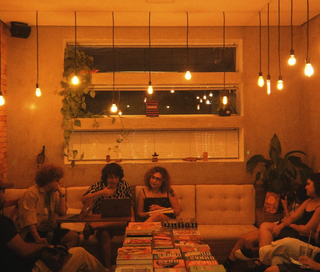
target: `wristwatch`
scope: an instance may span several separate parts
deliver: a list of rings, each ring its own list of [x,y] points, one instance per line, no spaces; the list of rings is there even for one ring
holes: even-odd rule
[[[66,196],[65,194],[61,194],[59,195],[61,199],[62,198]]]

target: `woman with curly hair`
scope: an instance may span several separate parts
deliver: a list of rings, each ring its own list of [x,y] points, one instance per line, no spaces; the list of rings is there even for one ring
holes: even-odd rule
[[[38,169],[35,179],[36,185],[33,186],[27,189],[23,196],[19,201],[19,208],[16,222],[16,226],[19,230],[21,235],[25,240],[26,242],[45,243],[50,243],[54,245],[58,244],[63,244],[70,248],[78,245],[79,241],[79,236],[76,232],[65,229],[61,229],[61,234],[53,220],[58,216],[66,215],[67,208],[65,196],[60,186],[61,184],[60,180],[64,174],[61,167],[53,165],[44,165]]]
[[[145,173],[144,179],[145,187],[141,189],[138,196],[138,200],[137,215],[142,219],[153,222],[164,222],[170,218],[174,218],[180,214],[180,209],[178,199],[176,195],[172,189],[170,185],[170,177],[166,169],[162,167],[156,167],[152,168]],[[173,213],[162,213],[156,211],[165,209],[166,208],[172,208]]]

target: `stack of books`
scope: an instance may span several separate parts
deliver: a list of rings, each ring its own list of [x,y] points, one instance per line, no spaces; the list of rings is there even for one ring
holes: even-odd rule
[[[140,237],[125,237],[123,245],[125,247],[141,247],[150,246],[151,248],[152,242],[152,236],[148,236],[144,237],[142,236]]]
[[[153,236],[153,248],[157,249],[160,248],[174,248],[174,245],[172,231],[170,230],[164,230],[160,231],[154,231]]]
[[[147,265],[152,266],[153,264],[153,257],[150,246],[146,246],[148,247],[122,247],[118,249],[117,257],[116,262],[117,266],[128,265],[136,265],[134,264],[143,265]]]
[[[133,237],[142,236],[152,236],[153,232],[153,231],[160,230],[161,230],[162,227],[161,222],[129,222],[128,226],[126,228],[125,236],[135,236]]]

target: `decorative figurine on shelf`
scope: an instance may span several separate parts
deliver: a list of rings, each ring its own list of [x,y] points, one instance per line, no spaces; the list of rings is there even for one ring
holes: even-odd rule
[[[154,154],[152,156],[152,162],[158,162],[158,158],[159,154],[158,155],[155,151]]]
[[[41,147],[43,148],[42,152],[40,152],[37,156],[37,167],[39,167],[44,163],[45,157],[45,146]]]

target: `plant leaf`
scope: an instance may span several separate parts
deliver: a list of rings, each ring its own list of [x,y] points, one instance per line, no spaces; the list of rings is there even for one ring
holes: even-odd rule
[[[277,135],[275,133],[272,139],[271,138],[270,146],[269,157],[275,162],[277,158],[281,157],[281,145]]]

